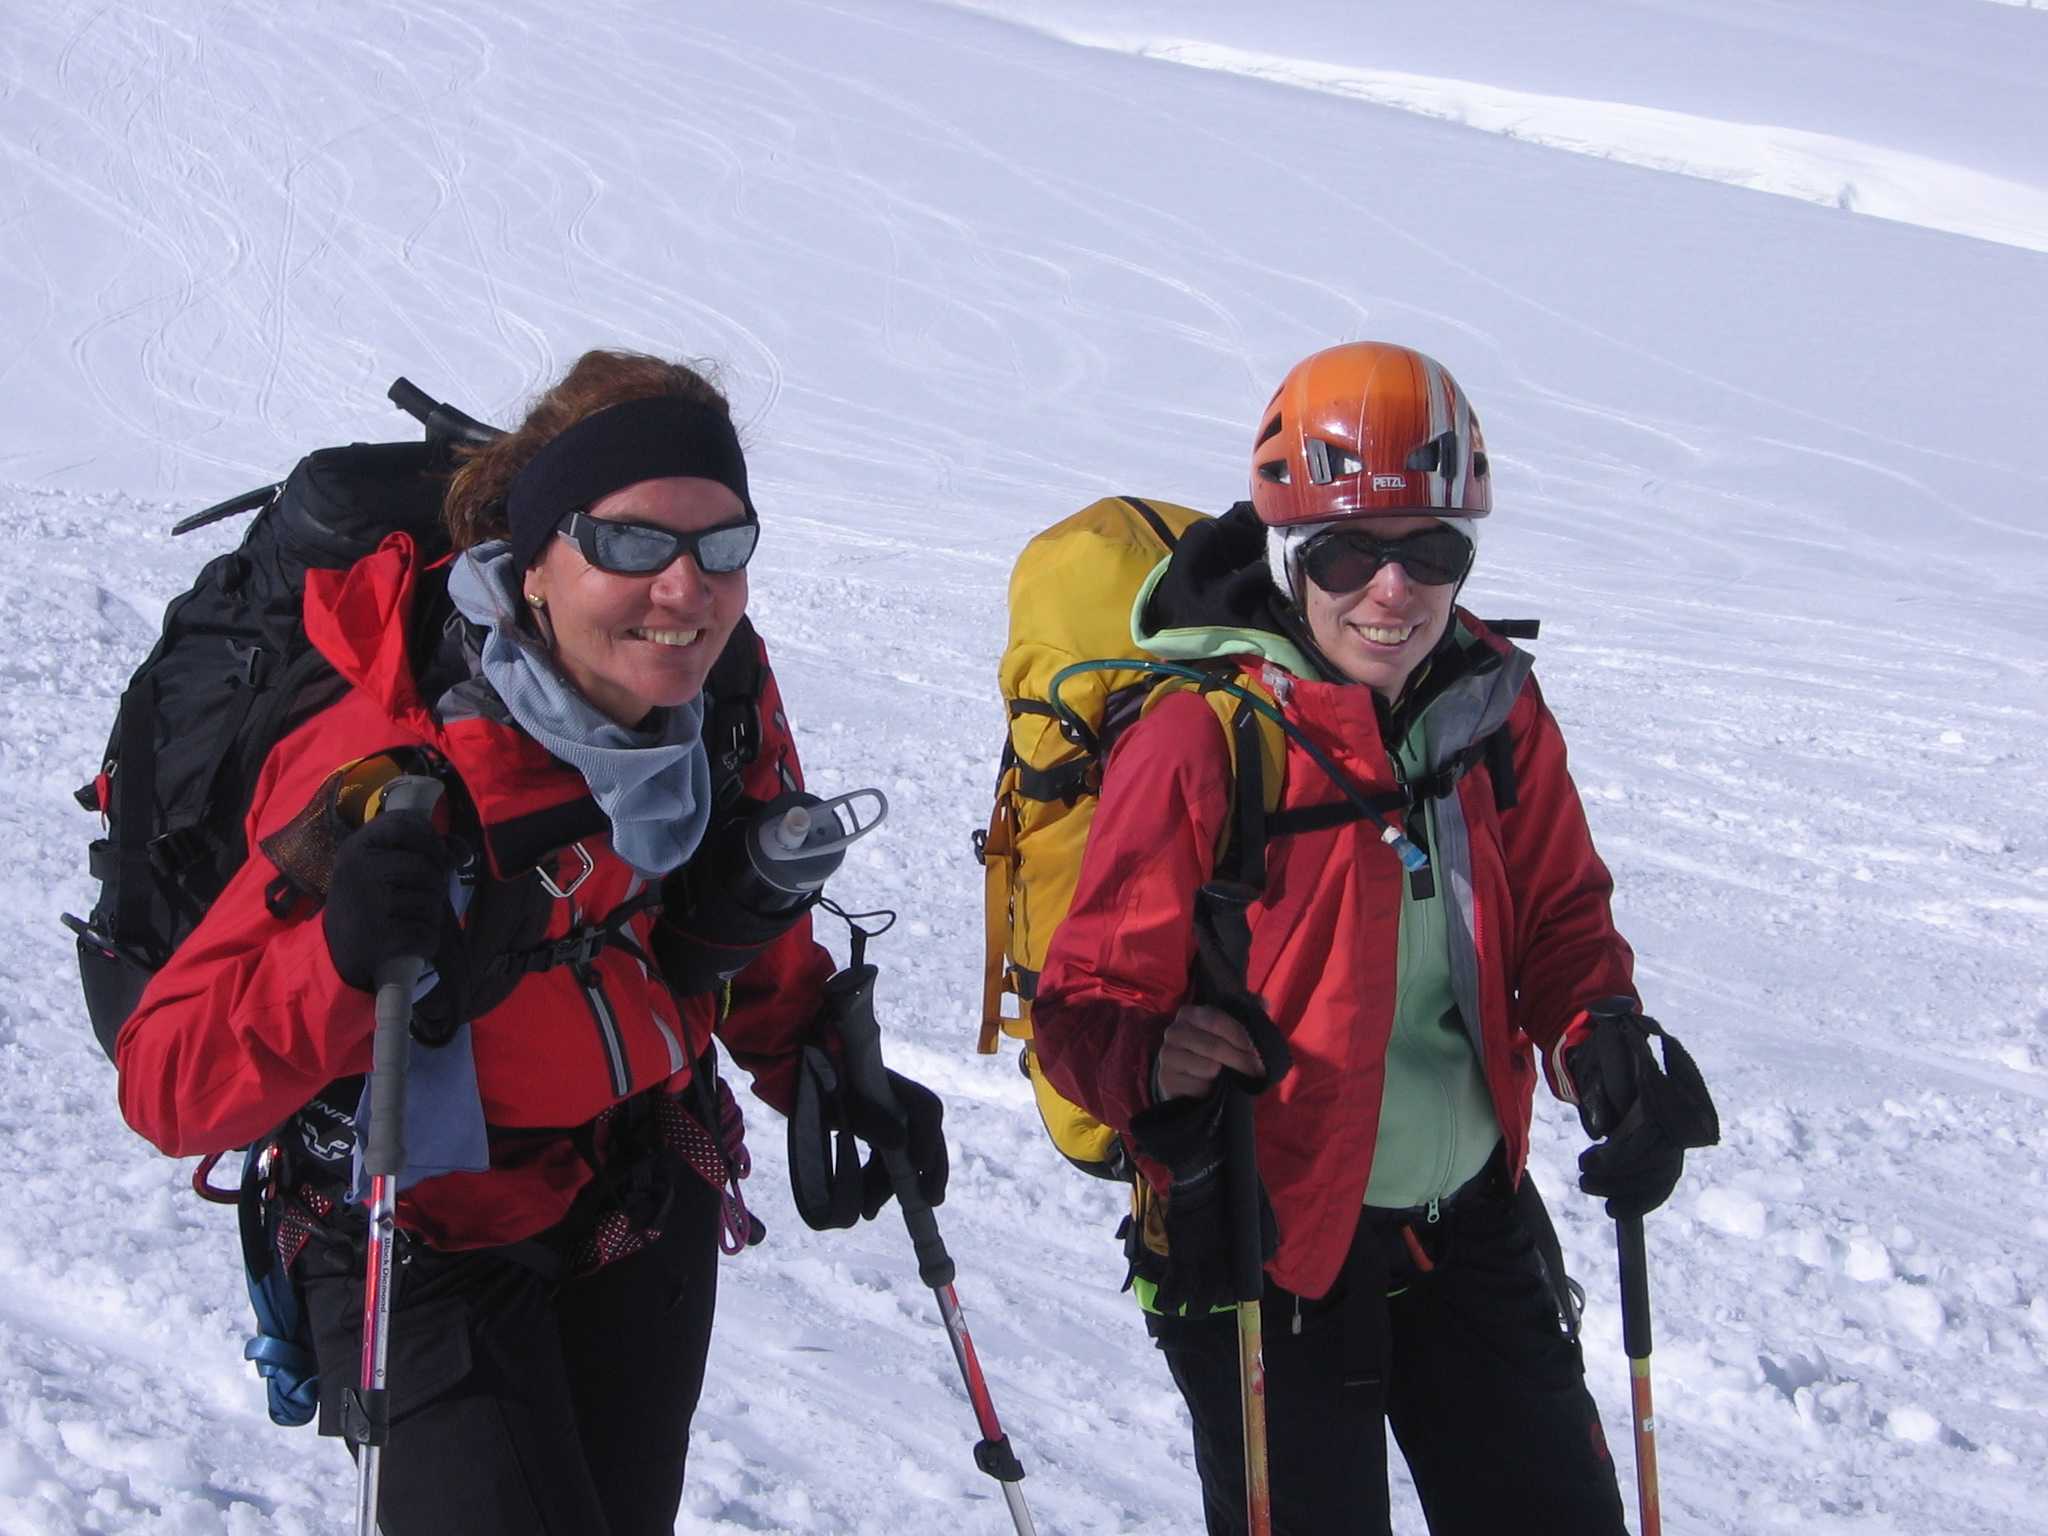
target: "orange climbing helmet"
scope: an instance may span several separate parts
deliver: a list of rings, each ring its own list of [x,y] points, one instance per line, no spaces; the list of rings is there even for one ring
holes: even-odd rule
[[[1326,349],[1298,362],[1283,379],[1262,416],[1252,456],[1251,496],[1260,521],[1275,529],[1335,519],[1418,515],[1462,519],[1482,518],[1492,510],[1489,468],[1479,423],[1463,390],[1441,364],[1419,352],[1391,343],[1357,342]]]

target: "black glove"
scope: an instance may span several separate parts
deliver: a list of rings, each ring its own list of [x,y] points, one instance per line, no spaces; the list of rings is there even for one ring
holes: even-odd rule
[[[1227,1095],[1237,1090],[1235,1074],[1224,1074],[1217,1090],[1202,1098],[1166,1099],[1137,1114],[1131,1124],[1131,1138],[1141,1154],[1168,1167],[1173,1180],[1166,1196],[1164,1222],[1168,1248],[1154,1303],[1159,1312],[1198,1315],[1238,1301],[1233,1258],[1240,1235],[1235,1231],[1230,1194],[1232,1177],[1257,1177],[1251,1169],[1232,1170],[1223,1126]],[[1277,1228],[1262,1183],[1257,1192],[1261,1265],[1277,1250]]]
[[[1679,1042],[1623,999],[1610,999],[1589,1008],[1590,1027],[1584,1039],[1562,1053],[1561,1062],[1577,1094],[1580,1118],[1587,1135],[1600,1143],[1580,1154],[1581,1189],[1606,1201],[1607,1215],[1617,1220],[1644,1215],[1666,1201],[1682,1171],[1685,1150],[1718,1143],[1718,1115],[1695,1063]],[[1662,1063],[1650,1040],[1662,1038]]]
[[[896,1112],[862,1095],[857,1085],[849,1084],[843,1107],[847,1127],[872,1149],[862,1171],[861,1215],[872,1220],[895,1193],[882,1151],[905,1150],[916,1173],[919,1191],[928,1205],[942,1205],[949,1176],[949,1154],[943,1131],[943,1103],[934,1092],[890,1069],[887,1077]]]
[[[323,914],[324,933],[336,972],[351,988],[374,993],[377,971],[384,962],[403,956],[421,956],[434,963],[455,946],[444,944],[444,936],[459,932],[448,903],[453,856],[427,815],[417,812],[390,812],[374,818],[345,838],[336,852]]]

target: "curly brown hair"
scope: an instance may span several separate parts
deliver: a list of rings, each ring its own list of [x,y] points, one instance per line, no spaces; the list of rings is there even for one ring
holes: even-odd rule
[[[444,500],[444,521],[456,551],[510,535],[504,500],[516,476],[547,443],[580,421],[604,409],[633,400],[669,396],[716,408],[730,416],[730,405],[707,364],[690,365],[636,352],[594,349],[583,353],[562,377],[539,397],[519,426],[492,443],[458,450],[459,463]]]

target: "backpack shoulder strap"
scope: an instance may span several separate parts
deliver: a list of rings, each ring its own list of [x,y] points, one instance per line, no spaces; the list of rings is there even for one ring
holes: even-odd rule
[[[1232,746],[1234,789],[1234,825],[1231,839],[1216,870],[1219,878],[1236,881],[1252,891],[1263,891],[1266,883],[1267,797],[1268,776],[1259,715],[1247,701],[1238,699],[1226,727]]]
[[[761,700],[766,673],[759,636],[743,614],[707,677],[704,689],[710,698],[703,733],[711,763],[715,806],[726,808],[739,798],[745,770],[759,755],[762,744]]]
[[[1140,515],[1165,548],[1169,554],[1178,546],[1179,536],[1157,510],[1144,500],[1135,496],[1124,494],[1119,498]]]

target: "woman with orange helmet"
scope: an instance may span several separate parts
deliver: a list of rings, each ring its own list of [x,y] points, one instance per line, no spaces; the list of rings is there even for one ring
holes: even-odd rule
[[[1132,626],[1140,645],[1268,698],[1288,725],[1277,796],[1266,777],[1262,825],[1247,820],[1235,749],[1200,690],[1166,691],[1111,753],[1071,912],[1058,929],[1032,1005],[1037,1051],[1054,1086],[1127,1136],[1147,1184],[1164,1193],[1164,1252],[1134,1243],[1138,1296],[1191,1415],[1210,1532],[1247,1528],[1237,1336],[1231,1322],[1222,1107],[1227,1084],[1256,1092],[1255,1157],[1274,1225],[1262,1297],[1273,1531],[1387,1532],[1386,1424],[1400,1443],[1433,1532],[1621,1533],[1622,1505],[1576,1341],[1576,1312],[1526,1168],[1537,1053],[1553,1088],[1603,1141],[1582,1158],[1582,1186],[1628,1217],[1664,1201],[1690,1147],[1713,1139],[1712,1102],[1669,1040],[1666,1078],[1632,982],[1632,954],[1609,917],[1610,888],[1528,656],[1455,604],[1492,505],[1491,468],[1473,406],[1440,363],[1406,347],[1362,342],[1318,352],[1292,369],[1258,420],[1248,503],[1188,529],[1149,587]],[[1237,927],[1199,925],[1205,887],[1228,875],[1252,897]]]

